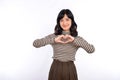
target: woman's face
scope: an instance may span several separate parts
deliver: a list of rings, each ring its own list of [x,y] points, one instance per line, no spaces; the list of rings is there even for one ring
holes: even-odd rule
[[[65,14],[63,18],[60,20],[60,24],[61,28],[65,31],[69,31],[72,23],[72,20]]]

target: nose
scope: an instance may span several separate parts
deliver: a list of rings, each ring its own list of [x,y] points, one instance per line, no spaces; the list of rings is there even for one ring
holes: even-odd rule
[[[68,23],[65,21],[63,21],[63,25],[66,25]]]

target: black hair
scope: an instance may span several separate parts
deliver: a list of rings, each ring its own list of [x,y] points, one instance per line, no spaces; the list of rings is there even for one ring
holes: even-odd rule
[[[65,14],[72,20],[72,24],[70,28],[70,35],[74,37],[76,37],[78,34],[77,29],[77,25],[74,19],[74,17],[72,13],[69,9],[62,9],[59,13],[57,17],[57,23],[54,30],[55,30],[55,33],[53,34],[57,35],[61,35],[63,30],[60,25],[60,21],[64,16]]]

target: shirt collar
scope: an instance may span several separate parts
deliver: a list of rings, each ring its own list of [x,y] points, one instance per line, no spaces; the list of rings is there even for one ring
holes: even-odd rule
[[[62,34],[65,35],[67,34],[70,35],[70,31],[62,31]]]

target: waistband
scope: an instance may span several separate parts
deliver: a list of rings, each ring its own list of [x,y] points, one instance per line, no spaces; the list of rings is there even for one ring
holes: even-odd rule
[[[54,63],[55,62],[67,63],[70,62],[74,63],[74,61],[62,61],[57,59],[53,59]]]

